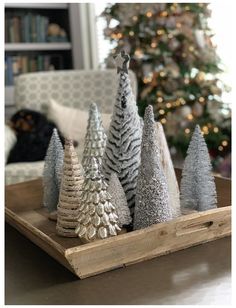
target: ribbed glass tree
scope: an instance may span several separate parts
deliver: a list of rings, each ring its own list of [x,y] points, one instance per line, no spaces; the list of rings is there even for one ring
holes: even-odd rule
[[[141,136],[142,129],[141,125],[141,121],[137,111],[136,101],[131,88],[128,72],[129,56],[122,51],[115,59],[119,76],[119,83],[116,100],[113,111],[112,119],[110,125],[108,137],[102,164],[102,170],[107,181],[109,181],[111,173],[116,172],[117,173],[122,186],[125,192],[129,207],[132,215],[133,212],[137,177],[138,173],[138,169],[140,162]]]
[[[54,129],[47,151],[45,158],[43,174],[43,203],[50,213],[51,213],[57,210],[57,206],[58,202],[59,194],[61,179],[63,165],[64,151],[58,133],[56,129]]]
[[[62,177],[60,191],[57,215],[57,224],[56,229],[58,234],[65,237],[76,237],[75,228],[77,225],[77,221],[79,212],[79,208],[81,203],[81,190],[82,184],[84,180],[83,173],[83,167],[79,164],[78,157],[73,145],[73,141],[66,139],[65,144],[64,161]]]
[[[123,189],[118,177],[116,173],[112,173],[110,177],[110,179],[108,189],[108,193],[110,193],[111,197],[111,203],[115,205],[117,214],[118,216],[118,224],[120,227],[125,226],[131,225],[132,219],[130,214],[130,210],[128,206],[126,197]]]
[[[111,202],[111,197],[107,190],[107,184],[103,176],[100,171],[98,162],[96,158],[91,158],[90,163],[90,168],[86,168],[85,179],[82,188],[81,204],[79,208],[79,214],[77,220],[77,226],[75,231],[78,236],[84,242],[89,242],[100,239],[104,239],[113,236],[117,235],[117,232],[121,230],[118,225],[118,217],[116,213],[116,208]]]
[[[172,213],[169,201],[168,189],[166,180],[161,163],[158,148],[158,144],[156,136],[153,109],[150,104],[146,109],[144,117],[144,122],[141,153],[141,162],[138,175],[137,184],[135,203],[134,224],[134,229],[142,229],[154,224],[168,221],[172,219]]]
[[[181,206],[183,209],[188,208],[193,210],[202,211],[208,210],[216,207],[217,201],[217,197],[215,184],[213,175],[212,174],[212,168],[209,155],[207,146],[199,126],[197,125],[192,136],[187,152],[182,173],[182,177],[180,187],[180,196]]]
[[[216,47],[212,39],[214,32],[210,29],[208,21],[211,14],[209,3],[143,3],[116,3],[108,4],[102,15],[108,24],[104,30],[105,37],[110,40],[112,49],[110,55],[112,56],[123,49],[130,54],[132,60],[129,67],[137,74],[139,94],[138,98],[139,112],[143,116],[146,105],[153,104],[155,118],[163,123],[169,145],[185,155],[192,131],[198,123],[205,135],[206,141],[212,157],[217,158],[213,162],[217,163],[220,157],[230,152],[231,128],[231,111],[227,103],[223,101],[221,97],[226,88],[219,78],[223,66],[216,52]]]
[[[84,170],[86,169],[89,164],[91,157],[95,157],[98,161],[100,165],[101,164],[104,151],[106,144],[107,137],[104,129],[102,123],[101,116],[98,110],[96,103],[93,103],[90,105],[88,122],[86,135],[85,137],[85,141],[83,154],[82,163]]]

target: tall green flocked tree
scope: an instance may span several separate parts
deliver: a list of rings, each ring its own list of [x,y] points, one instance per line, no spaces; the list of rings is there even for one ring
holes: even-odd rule
[[[230,136],[231,130],[230,121],[231,117],[230,110],[222,101],[221,97],[225,87],[220,81],[217,74],[221,72],[221,65],[220,60],[216,53],[216,49],[211,40],[212,34],[207,22],[211,13],[207,3],[118,3],[108,5],[102,14],[107,23],[104,33],[105,37],[110,40],[114,47],[111,51],[111,56],[123,49],[130,54],[131,58],[130,68],[135,71],[138,80],[139,94],[138,101],[140,115],[144,114],[145,107],[149,104],[153,105],[156,120],[158,120],[163,124],[169,145],[175,151],[180,151],[185,155],[191,134],[196,124],[199,124],[206,140],[212,158],[215,164],[220,160],[216,160],[230,151]],[[109,57],[107,63],[109,67]]]

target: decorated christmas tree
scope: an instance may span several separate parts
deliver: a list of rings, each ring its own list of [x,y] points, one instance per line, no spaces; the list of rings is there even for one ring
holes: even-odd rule
[[[231,130],[230,121],[231,117],[230,110],[221,98],[223,90],[227,90],[218,77],[222,67],[211,38],[213,34],[208,25],[208,19],[211,13],[207,3],[117,3],[108,5],[102,15],[106,20],[107,26],[104,30],[105,37],[110,40],[114,47],[111,51],[111,56],[123,49],[130,54],[131,58],[130,68],[135,71],[138,81],[139,95],[138,99],[140,115],[143,115],[146,105],[153,104],[155,118],[163,124],[171,151],[176,152],[181,152],[185,155],[191,134],[198,122],[206,140],[215,165],[219,162],[221,157],[230,152],[230,134]],[[110,57],[106,63],[110,65],[109,61]]]
[[[77,225],[77,221],[79,212],[79,208],[81,203],[80,196],[81,198],[81,187],[84,179],[83,176],[83,167],[79,164],[78,157],[73,145],[73,141],[66,139],[65,144],[64,161],[60,192],[59,198],[56,229],[58,234],[65,237],[76,237],[75,228]]]
[[[131,213],[133,213],[134,202],[138,169],[140,162],[141,136],[141,120],[138,114],[136,103],[131,87],[128,72],[129,56],[122,51],[115,59],[119,76],[119,83],[116,100],[110,125],[108,137],[102,164],[102,170],[107,181],[109,181],[111,173],[116,172],[117,173],[122,186],[125,192],[129,208],[130,206]]]
[[[180,188],[180,194],[181,206],[183,209],[188,208],[193,210],[202,211],[214,208],[216,208],[217,199],[216,190],[214,179],[211,170],[212,168],[208,151],[207,146],[203,137],[199,126],[197,125],[192,136],[187,152],[187,156],[185,159]]]
[[[172,219],[172,211],[169,202],[168,187],[161,163],[158,148],[158,144],[156,136],[153,109],[151,105],[146,108],[144,119],[141,154],[141,162],[138,175],[135,201],[134,224],[134,229],[141,229],[157,223],[168,221]]]
[[[180,206],[179,188],[175,173],[175,172],[171,157],[167,143],[164,131],[161,123],[157,121],[156,126],[156,130],[157,136],[158,146],[160,157],[160,159],[165,177],[166,177],[169,195],[169,203],[172,210],[172,215],[173,217],[177,217],[181,215]]]
[[[86,169],[89,164],[91,157],[95,157],[98,161],[100,165],[101,163],[106,143],[106,139],[107,139],[102,123],[101,116],[98,110],[96,103],[93,103],[90,105],[88,122],[86,135],[85,137],[85,141],[83,154],[82,163],[84,170]]]
[[[104,178],[99,169],[99,164],[95,157],[90,160],[90,168],[87,168],[85,175],[85,179],[82,187],[81,204],[79,208],[79,213],[77,221],[77,226],[75,232],[80,237],[82,241],[86,242],[90,242],[99,239],[104,239],[113,236],[117,235],[117,232],[121,230],[118,225],[118,217],[116,213],[116,208],[111,202],[111,197],[107,190],[107,184]]]
[[[125,226],[131,225],[132,219],[130,214],[130,210],[128,206],[126,197],[123,189],[118,177],[116,173],[112,173],[110,177],[109,185],[107,190],[109,194],[110,192],[111,198],[111,202],[116,206],[116,210],[118,217],[118,224],[120,227]]]
[[[64,151],[59,137],[56,129],[54,129],[47,151],[44,164],[43,177],[43,203],[50,213],[51,213],[57,210],[57,206],[58,202],[61,179],[61,175],[63,166]]]

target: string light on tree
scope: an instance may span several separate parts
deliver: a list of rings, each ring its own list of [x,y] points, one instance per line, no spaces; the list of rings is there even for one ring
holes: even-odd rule
[[[222,141],[222,146],[226,147],[228,144],[229,143],[225,140]]]
[[[213,129],[214,133],[218,133],[219,132],[219,128],[218,127],[214,127]]]
[[[151,11],[148,11],[146,14],[147,17],[150,18],[151,18],[153,14],[152,13]]]
[[[186,128],[185,131],[186,134],[189,134],[190,133],[190,129],[188,128]]]

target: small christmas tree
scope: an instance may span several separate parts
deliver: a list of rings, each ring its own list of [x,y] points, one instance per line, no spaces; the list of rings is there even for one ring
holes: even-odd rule
[[[102,163],[102,170],[107,181],[109,181],[112,171],[117,173],[122,186],[125,192],[129,207],[132,214],[133,212],[137,177],[138,173],[138,169],[140,162],[141,136],[142,131],[140,118],[138,114],[135,99],[130,84],[130,80],[128,74],[128,70],[129,56],[122,51],[116,58],[117,70],[119,74],[119,84],[116,101],[114,106],[112,119],[110,124],[109,133]]]
[[[165,175],[167,182],[168,189],[169,195],[169,200],[170,206],[172,210],[172,215],[173,217],[177,217],[181,215],[180,206],[179,188],[174,169],[171,157],[167,143],[164,131],[161,123],[157,122],[156,130],[157,134],[158,146],[160,155],[160,159],[162,164],[163,171]]]
[[[150,104],[146,109],[144,119],[144,124],[142,140],[141,157],[141,162],[138,176],[135,202],[134,225],[134,229],[143,229],[153,224],[169,221],[172,217],[171,209],[169,202],[168,190],[166,180],[163,172],[158,149],[158,143],[156,139],[155,125],[154,118],[153,109]]]
[[[209,155],[207,146],[201,132],[199,125],[197,125],[192,136],[187,152],[182,173],[182,177],[180,187],[180,193],[181,207],[199,211],[210,210],[208,209],[216,208],[217,199],[216,190],[214,179],[211,170],[212,168]]]
[[[77,227],[77,222],[79,210],[81,193],[81,188],[83,181],[83,169],[78,160],[77,154],[75,150],[73,145],[73,141],[66,139],[65,145],[64,162],[62,178],[59,198],[57,220],[57,224],[56,229],[58,234],[62,236],[69,237],[76,237],[75,230],[76,225]]]
[[[85,138],[84,150],[83,154],[82,163],[84,170],[85,170],[88,165],[92,156],[98,159],[99,164],[101,164],[102,159],[104,151],[106,144],[106,140],[107,138],[102,123],[101,116],[98,110],[96,103],[92,103],[90,106],[88,123],[87,130]]]
[[[126,197],[123,189],[118,177],[116,173],[112,173],[110,177],[110,179],[108,189],[108,193],[110,193],[111,197],[111,201],[116,207],[116,209],[118,217],[118,223],[120,227],[129,225],[132,221],[131,215],[130,214],[130,210],[128,206]]]
[[[116,210],[115,206],[111,202],[111,197],[107,190],[107,184],[104,179],[99,169],[98,161],[93,157],[90,161],[90,168],[87,168],[85,175],[85,179],[82,188],[81,205],[79,208],[79,213],[77,221],[77,226],[75,231],[82,241],[86,242],[90,242],[98,239],[102,239],[117,235],[117,231],[121,231],[118,225],[118,217],[116,214]]]
[[[63,161],[64,153],[62,145],[56,129],[54,129],[47,151],[44,164],[43,177],[43,203],[50,213],[51,213],[57,210],[57,206],[58,202],[61,179],[61,175],[63,166]]]

